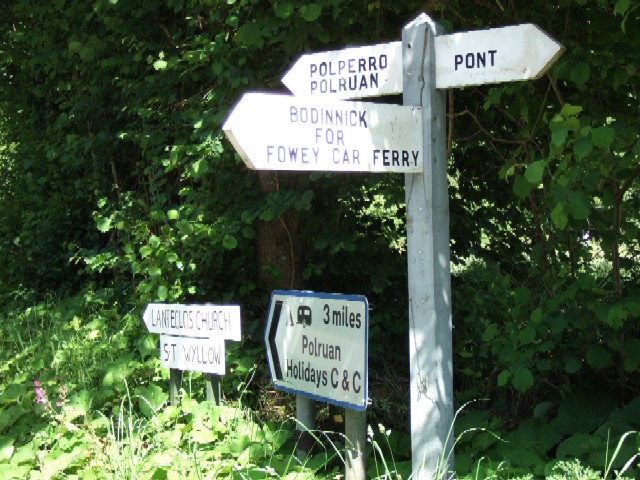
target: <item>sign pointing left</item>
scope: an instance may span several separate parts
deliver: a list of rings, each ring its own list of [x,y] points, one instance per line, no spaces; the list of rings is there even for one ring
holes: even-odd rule
[[[150,332],[178,336],[201,338],[223,339],[241,341],[241,314],[239,305],[213,305],[209,304],[199,305],[164,304],[153,303],[148,305],[143,315],[143,319]]]
[[[347,48],[339,50],[302,55],[282,78],[282,81],[294,95],[343,99],[351,99],[402,93],[402,54],[401,41],[383,44]]]
[[[418,173],[423,171],[422,115],[419,107],[344,101],[317,101],[307,98],[265,93],[247,93],[238,102],[223,126],[223,130],[249,168],[253,169],[272,170],[366,172],[387,172]]]

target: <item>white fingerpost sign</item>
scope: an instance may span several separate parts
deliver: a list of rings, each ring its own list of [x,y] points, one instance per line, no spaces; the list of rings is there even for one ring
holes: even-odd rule
[[[419,107],[407,107],[395,105],[342,101],[323,101],[286,95],[263,93],[246,93],[236,105],[223,126],[223,130],[249,168],[261,170],[324,171],[343,172],[418,172],[423,170],[421,125],[422,117]]]
[[[306,291],[278,291],[272,293],[264,336],[270,373],[274,386],[281,390],[356,410],[365,410],[367,405],[368,385],[368,304],[366,298],[362,296],[310,292]]]
[[[564,51],[564,47],[533,23],[440,35],[435,38],[435,68],[436,88],[441,89],[535,79],[544,75]],[[297,96],[351,99],[402,93],[402,42],[392,42],[385,44],[349,48],[303,55],[282,78],[282,82]]]
[[[220,338],[198,338],[182,337],[167,335],[160,335],[160,359],[161,365],[167,368],[185,371],[196,371],[213,374],[221,375],[225,375],[225,346],[224,339]]]
[[[143,319],[149,331],[155,333],[198,338],[214,338],[241,341],[241,314],[239,305],[216,305],[210,304],[192,305],[152,303],[148,305],[143,315]]]
[[[340,99],[351,99],[402,93],[402,58],[401,42],[347,48],[340,50],[301,55],[282,78],[282,82],[296,97],[318,97]]]
[[[435,36],[435,88],[441,89],[535,79],[543,75],[553,65],[565,49],[534,24],[521,24],[512,26],[482,30],[462,32]]]

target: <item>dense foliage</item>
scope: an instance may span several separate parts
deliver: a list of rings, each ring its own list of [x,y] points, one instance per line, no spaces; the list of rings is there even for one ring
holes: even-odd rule
[[[291,412],[291,400],[270,390],[260,338],[268,298],[274,286],[366,295],[373,308],[370,341],[371,425],[384,424],[394,434],[381,433],[400,467],[407,459],[408,396],[406,282],[403,178],[399,175],[258,173],[247,170],[219,129],[233,103],[247,90],[283,91],[280,77],[300,53],[397,40],[403,26],[424,10],[451,32],[533,22],[565,46],[566,51],[547,75],[534,81],[461,89],[447,93],[456,403],[464,407],[457,419],[457,469],[460,475],[559,475],[576,467],[588,479],[588,468],[618,470],[639,451],[637,435],[627,435],[613,463],[611,453],[625,433],[640,429],[640,215],[639,174],[640,5],[632,0],[561,0],[557,2],[319,0],[311,2],[241,0],[49,1],[17,0],[0,4],[0,256],[5,261],[0,273],[0,473],[14,476],[96,475],[106,447],[133,434],[117,428],[125,418],[140,436],[115,458],[141,458],[139,474],[170,479],[178,470],[190,475],[234,474],[231,467],[242,455],[240,479],[269,462],[277,476],[294,472],[280,455],[291,446],[291,425],[282,422]],[[145,332],[139,315],[148,302],[230,302],[242,304],[245,340],[230,349],[224,391],[230,407],[217,414],[226,421],[218,428],[195,400],[203,391],[201,375],[194,375],[181,407],[162,409],[167,373],[159,367],[155,339]],[[324,405],[318,414],[321,428],[342,429],[338,410]],[[334,472],[335,457],[307,468],[307,472]],[[181,456],[163,459],[164,446],[180,445]],[[150,437],[158,437],[157,450],[147,449]],[[56,411],[53,389],[62,396]]]

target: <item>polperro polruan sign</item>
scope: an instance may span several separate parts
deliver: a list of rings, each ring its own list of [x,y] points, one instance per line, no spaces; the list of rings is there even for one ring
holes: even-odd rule
[[[264,337],[271,376],[274,386],[281,390],[356,410],[365,410],[367,405],[368,385],[368,304],[366,298],[362,296],[300,291],[273,291],[270,303]]]
[[[305,96],[341,99],[351,99],[402,93],[402,56],[401,41],[385,44],[346,48],[341,50],[321,52],[302,55],[282,78],[282,81],[293,94],[299,97]]]

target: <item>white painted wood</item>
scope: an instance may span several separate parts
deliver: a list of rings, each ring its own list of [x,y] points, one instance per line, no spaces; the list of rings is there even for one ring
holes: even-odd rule
[[[367,405],[368,385],[368,305],[365,297],[324,293],[276,290],[272,293],[265,330],[265,343],[269,368],[274,388],[341,406],[364,411]]]
[[[449,232],[449,214],[447,184],[447,163],[445,143],[446,108],[444,92],[435,90],[434,37],[441,33],[441,27],[423,14],[403,29],[404,104],[423,107],[423,131],[425,159],[424,173],[405,174],[405,190],[407,209],[407,245],[409,296],[410,400],[410,412],[413,479],[435,479],[437,469],[442,467],[446,471],[452,463],[453,438],[447,438],[453,421],[452,337]]]
[[[241,311],[239,305],[220,305],[204,304],[200,305],[164,304],[152,303],[147,306],[143,315],[143,319],[149,332],[198,338],[214,338],[241,341]]]
[[[223,130],[249,168],[253,169],[280,170],[352,172],[422,172],[422,139],[420,135],[422,121],[419,107],[406,107],[395,105],[342,101],[329,101],[265,93],[246,93],[234,108],[223,126]]]
[[[402,60],[401,41],[392,43],[346,48],[341,50],[321,52],[302,55],[291,67],[282,78],[282,81],[292,93],[298,97],[304,96],[340,99],[352,99],[402,93]]]
[[[225,375],[225,344],[223,339],[181,337],[166,335],[160,335],[160,361],[161,365],[167,368],[184,371],[185,370],[202,372],[221,375]]]
[[[563,52],[564,48],[534,24],[522,24],[499,28],[462,32],[438,36],[435,41],[436,55],[436,88],[442,89],[534,79],[538,78],[544,74]]]

